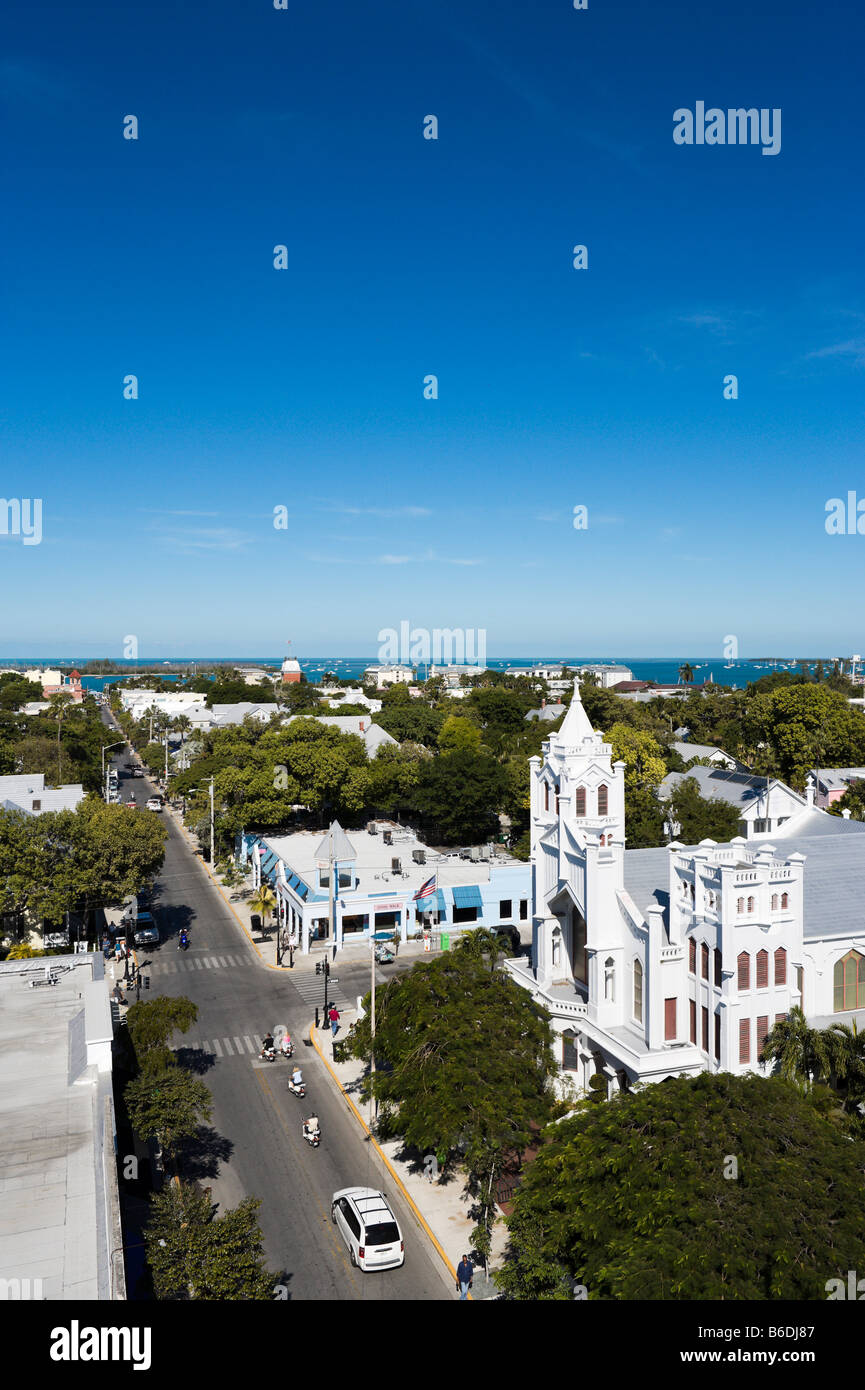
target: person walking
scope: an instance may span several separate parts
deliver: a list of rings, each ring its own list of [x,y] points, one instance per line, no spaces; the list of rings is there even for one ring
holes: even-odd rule
[[[106,932],[102,939],[102,949],[105,960],[110,959],[111,949],[111,942]]]
[[[467,1254],[463,1254],[461,1261],[457,1269],[457,1283],[456,1287],[460,1294],[460,1301],[467,1300],[468,1293],[472,1286],[473,1280],[473,1265]]]
[[[332,1032],[332,1038],[335,1039],[339,1027],[340,1019],[340,1014],[335,1004],[331,1004],[328,1015]]]

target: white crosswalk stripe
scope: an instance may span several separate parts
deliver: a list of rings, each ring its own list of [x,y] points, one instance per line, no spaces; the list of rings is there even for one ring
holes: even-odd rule
[[[317,977],[306,977],[301,976],[292,979],[292,983],[307,1005],[322,1007],[324,1003],[325,993],[324,981]],[[334,1002],[340,1011],[352,1007],[338,985],[328,984],[327,995],[329,1003]]]
[[[145,959],[149,969],[155,973],[171,975],[202,970],[238,968],[250,963],[240,958],[231,955],[215,956],[192,957],[181,960],[175,960],[155,958],[149,960]]]
[[[202,1039],[183,1040],[182,1046],[221,1058],[237,1056],[244,1060],[248,1056],[258,1058],[261,1046],[260,1035],[254,1034],[221,1037],[212,1040]]]

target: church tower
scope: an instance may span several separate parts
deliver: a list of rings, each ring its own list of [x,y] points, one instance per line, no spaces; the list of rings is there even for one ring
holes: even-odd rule
[[[559,986],[574,999],[584,1001],[598,1022],[615,1023],[623,1012],[622,987],[626,935],[617,894],[623,890],[625,830],[624,761],[612,762],[612,749],[592,727],[580,699],[579,681],[575,679],[573,698],[560,729],[543,744],[542,756],[530,759],[531,809],[531,855],[533,874],[533,970],[542,987]]]

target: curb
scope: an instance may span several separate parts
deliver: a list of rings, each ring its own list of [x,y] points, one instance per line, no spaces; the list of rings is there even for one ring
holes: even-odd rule
[[[310,1039],[314,1047],[339,1089],[344,1099],[365,1132],[413,1213],[444,1263],[453,1281],[456,1282],[456,1272],[440,1244],[391,1163],[372,1134],[355,1103],[347,1093],[336,1073],[321,1049],[315,1036],[315,1027],[313,1023],[310,1027]]]

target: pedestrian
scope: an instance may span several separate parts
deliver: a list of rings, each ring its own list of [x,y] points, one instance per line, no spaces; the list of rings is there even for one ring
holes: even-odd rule
[[[109,959],[111,952],[111,947],[110,940],[106,932],[102,939],[102,949],[105,960]]]
[[[124,947],[122,942],[118,940],[115,947],[115,958],[118,963],[124,959]]]
[[[340,1015],[338,1010],[333,1003],[330,1008],[328,1017],[331,1025],[332,1037],[335,1039],[339,1027]]]
[[[457,1270],[457,1283],[456,1287],[460,1294],[460,1301],[466,1301],[469,1290],[472,1288],[473,1278],[473,1265],[467,1254],[463,1254],[462,1258]]]

